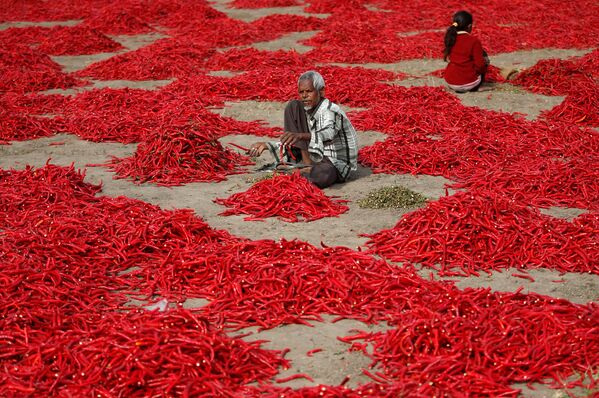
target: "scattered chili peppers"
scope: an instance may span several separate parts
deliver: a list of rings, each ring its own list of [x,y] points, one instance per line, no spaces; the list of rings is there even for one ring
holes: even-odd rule
[[[311,357],[315,354],[324,350],[321,348],[315,348],[317,349],[313,349],[306,352],[306,356]]]
[[[513,273],[510,275],[515,277],[529,280],[531,282],[535,282],[535,279],[531,276],[528,274],[523,274]]]

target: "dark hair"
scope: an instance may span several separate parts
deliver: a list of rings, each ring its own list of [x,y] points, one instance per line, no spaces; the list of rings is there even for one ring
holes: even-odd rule
[[[473,21],[472,15],[468,12],[463,10],[456,12],[453,16],[452,21],[452,25],[447,29],[444,40],[445,47],[444,52],[444,60],[446,61],[452,48],[455,44],[457,36],[457,31],[466,31]]]

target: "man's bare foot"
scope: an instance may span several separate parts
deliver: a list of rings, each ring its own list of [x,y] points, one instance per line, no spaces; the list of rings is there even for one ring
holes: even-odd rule
[[[295,168],[294,167],[294,166],[289,164],[281,163],[282,164],[278,164],[275,168],[275,170],[282,172],[289,171]]]
[[[309,176],[312,168],[312,166],[307,166],[300,169],[300,174],[304,176]]]

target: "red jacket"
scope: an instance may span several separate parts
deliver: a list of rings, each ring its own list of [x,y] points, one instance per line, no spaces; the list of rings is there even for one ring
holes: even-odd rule
[[[457,35],[456,41],[449,54],[449,63],[445,70],[444,76],[447,83],[454,85],[461,85],[474,82],[478,77],[486,72],[487,68],[483,54],[483,50],[481,42],[473,35],[466,33],[462,33]]]

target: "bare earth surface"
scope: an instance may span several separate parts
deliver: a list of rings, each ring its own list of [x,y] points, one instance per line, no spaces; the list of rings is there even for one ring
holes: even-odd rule
[[[308,223],[288,223],[273,219],[257,222],[243,221],[243,216],[224,217],[218,214],[225,209],[212,201],[248,189],[259,175],[253,165],[246,174],[235,175],[220,183],[199,183],[169,188],[149,184],[137,185],[125,180],[116,180],[106,168],[88,165],[106,162],[112,156],[122,157],[132,155],[136,146],[110,143],[94,143],[81,140],[73,135],[58,135],[53,137],[14,143],[0,147],[0,167],[21,169],[28,165],[41,166],[48,162],[60,165],[74,164],[76,168],[86,168],[86,181],[93,183],[103,182],[103,195],[114,196],[122,195],[152,203],[166,209],[191,208],[214,228],[227,230],[233,234],[254,239],[301,239],[316,245],[359,247],[367,241],[361,234],[373,233],[394,226],[400,217],[413,209],[397,210],[376,210],[360,208],[356,202],[373,190],[383,186],[401,185],[435,200],[446,194],[445,186],[449,181],[441,177],[402,175],[373,174],[369,169],[361,167],[357,179],[327,189],[325,193],[349,200],[350,211],[337,218],[323,219]],[[322,322],[312,322],[313,326],[289,325],[265,331],[247,330],[246,340],[268,340],[264,347],[279,349],[290,348],[287,358],[292,361],[292,368],[281,372],[280,378],[297,373],[305,373],[313,377],[314,383],[301,378],[282,385],[296,387],[322,384],[337,385],[349,375],[348,387],[370,380],[361,372],[370,364],[369,358],[359,352],[349,352],[349,345],[337,340],[337,336],[347,336],[354,330],[384,330],[385,325],[374,326],[348,320],[334,322],[330,317]],[[488,287],[495,291],[514,291],[522,287],[525,292],[534,292],[579,303],[597,301],[599,297],[599,277],[591,274],[560,274],[546,270],[529,271],[535,282],[513,277],[510,270],[454,280],[458,287]],[[564,98],[535,95],[506,84],[486,92],[460,94],[459,98],[466,105],[525,115],[528,119],[535,119],[540,112],[557,106]],[[281,126],[284,103],[247,101],[227,103],[224,108],[211,110],[216,113],[245,121],[260,120],[270,126]],[[408,79],[388,84],[443,86],[443,80],[426,75],[445,66],[440,60],[410,60],[392,64],[368,64],[359,66],[408,73]],[[547,58],[566,58],[588,52],[577,50],[546,49],[494,55],[490,62],[500,67],[525,67]],[[251,10],[229,9],[226,1],[213,1],[214,7],[234,18],[251,21],[266,15],[281,13],[318,16],[304,13],[302,6]],[[168,84],[170,80],[138,82],[120,81],[95,81],[92,86],[70,90],[52,90],[46,93],[70,94],[99,87],[153,89]],[[300,53],[311,49],[298,42],[312,36],[315,32],[296,32],[274,41],[257,43],[255,47],[262,50],[294,49]],[[53,57],[67,71],[79,70],[94,62],[112,57],[118,53],[106,53],[87,56]],[[130,51],[149,44],[163,36],[154,34],[129,37],[113,37]],[[560,397],[565,393],[539,385],[533,390],[522,384],[523,397]],[[570,219],[585,211],[578,209],[553,208],[542,210],[551,216]],[[375,131],[359,132],[360,147],[370,145],[386,136]],[[232,142],[247,146],[261,138],[245,135],[233,135],[223,138],[222,143]],[[185,303],[184,307],[196,307],[206,304],[204,300],[191,300]],[[16,26],[28,26],[34,23],[0,23],[0,29]],[[573,390],[574,396],[584,396],[588,392]],[[429,278],[430,270],[421,270],[422,275]],[[72,25],[79,21],[66,21],[61,25]],[[308,357],[307,351],[322,349]],[[258,160],[259,164],[270,161],[264,157]],[[52,23],[35,23],[46,27]]]

